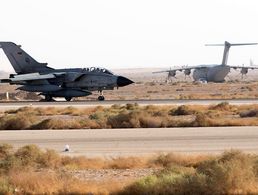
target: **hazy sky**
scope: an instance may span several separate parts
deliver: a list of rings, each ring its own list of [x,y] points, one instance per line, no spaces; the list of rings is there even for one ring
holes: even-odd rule
[[[204,43],[222,43],[226,40],[230,42],[258,42],[258,0],[252,0],[134,0],[49,0],[0,0],[0,41],[11,41],[22,45],[23,49],[29,53],[39,62],[48,62],[50,66],[57,68],[66,67],[102,66],[110,69],[142,67],[168,67],[176,65],[191,65],[215,63],[221,63],[223,47],[205,47]],[[249,64],[250,57],[258,65],[258,46],[246,46],[231,49],[229,56],[229,64]],[[0,54],[0,65],[2,70],[13,70],[1,49]]]

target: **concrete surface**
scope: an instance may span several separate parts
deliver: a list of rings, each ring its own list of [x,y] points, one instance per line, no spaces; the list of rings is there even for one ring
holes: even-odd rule
[[[33,130],[11,131],[0,131],[0,143],[7,143],[12,144],[15,148],[29,144],[36,144],[42,148],[46,148],[53,149],[62,154],[73,155],[100,156],[105,157],[150,154],[162,152],[205,153],[218,153],[231,148],[238,149],[248,152],[253,152],[258,153],[258,127],[211,127],[209,128],[170,128],[138,129],[118,129],[86,130]],[[70,145],[71,152],[62,152],[66,144]]]
[[[64,101],[46,102],[27,101],[13,102],[12,101],[8,102],[0,102],[0,110],[17,109],[21,107],[27,106],[38,107],[47,107],[51,106],[58,107],[64,107],[71,106],[80,108],[83,107],[104,106],[110,106],[115,104],[119,104],[123,105],[129,103],[137,103],[140,105],[189,105],[193,104],[202,105],[217,104],[225,101],[230,103],[231,104],[239,105],[244,104],[258,104],[258,99],[239,99],[227,100],[223,99],[215,100],[216,99],[209,100],[203,99],[205,100],[117,100],[95,101],[74,101],[68,102]]]

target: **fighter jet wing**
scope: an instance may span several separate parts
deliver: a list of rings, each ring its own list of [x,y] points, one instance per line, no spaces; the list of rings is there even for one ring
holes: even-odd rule
[[[29,82],[45,80],[58,78],[63,77],[65,76],[65,80],[66,82],[70,82],[79,81],[82,77],[86,75],[86,73],[70,72],[54,72],[46,74],[33,73],[17,75],[11,75],[9,79],[0,79],[0,83],[10,83]]]
[[[44,80],[56,78],[62,76],[66,74],[67,73],[64,72],[60,73],[53,73],[45,74],[33,73],[18,75],[14,75],[12,76],[8,79],[1,79],[0,81],[1,83],[18,82],[29,81]]]

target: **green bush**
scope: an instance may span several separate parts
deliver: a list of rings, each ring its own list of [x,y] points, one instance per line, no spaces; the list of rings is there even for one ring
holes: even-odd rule
[[[14,194],[15,191],[14,186],[12,186],[9,182],[7,178],[0,177],[0,195]]]
[[[228,151],[216,158],[205,160],[195,165],[196,168],[190,168],[174,165],[168,169],[164,170],[157,174],[143,178],[128,186],[118,194],[165,194],[231,194],[256,194],[258,190],[257,176],[256,171],[256,159],[252,156],[239,151],[231,150],[233,151]],[[163,158],[157,160],[166,166],[170,162],[165,155]]]

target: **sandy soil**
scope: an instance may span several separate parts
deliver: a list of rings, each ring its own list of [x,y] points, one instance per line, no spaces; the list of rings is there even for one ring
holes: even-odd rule
[[[155,168],[157,169],[151,168],[143,168],[139,169],[101,169],[97,170],[91,169],[81,170],[77,170],[68,172],[70,175],[81,180],[95,182],[103,182],[113,180],[111,181],[121,182],[131,180],[133,180],[150,175],[156,172],[161,169]]]
[[[238,71],[232,71],[227,78],[227,83],[210,83],[206,84],[194,83],[191,78],[185,78],[183,74],[179,72],[177,78],[170,83],[166,83],[166,74],[152,74],[153,71],[163,70],[161,68],[151,69],[124,69],[113,71],[117,74],[125,76],[135,81],[135,84],[110,91],[104,91],[104,94],[107,100],[118,100],[141,99],[227,99],[250,98],[258,98],[258,79],[257,75],[258,71],[254,70],[249,72],[248,75],[242,78]],[[18,86],[3,84],[1,84],[0,91],[0,100],[6,100],[6,92],[8,92],[11,100],[39,100],[42,98],[35,93],[28,93],[23,91],[15,90]],[[96,100],[99,94],[95,91],[94,94],[88,97],[76,98],[81,100],[85,99],[90,100]]]

